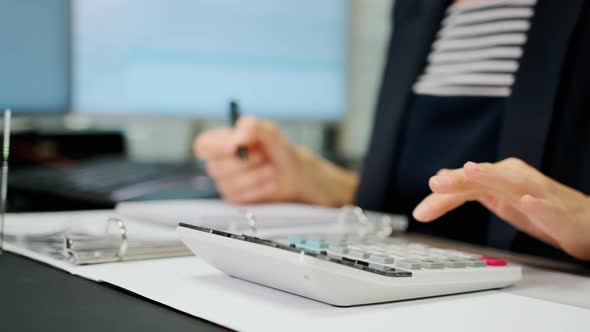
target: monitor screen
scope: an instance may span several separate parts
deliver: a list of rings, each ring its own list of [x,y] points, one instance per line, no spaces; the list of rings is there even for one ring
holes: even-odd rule
[[[0,108],[9,108],[18,113],[55,112],[63,112],[67,110],[69,105],[69,82],[70,70],[69,55],[70,51],[69,38],[69,0],[0,0]]]
[[[72,2],[73,22],[73,109],[80,112],[98,113],[175,115],[210,118],[226,117],[229,100],[238,100],[243,112],[260,116],[283,119],[307,119],[331,121],[339,119],[345,110],[349,13],[348,0],[165,0],[78,0]]]

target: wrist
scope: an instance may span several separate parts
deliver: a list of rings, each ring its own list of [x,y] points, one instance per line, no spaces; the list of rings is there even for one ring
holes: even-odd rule
[[[311,204],[326,206],[337,207],[353,203],[359,182],[359,177],[357,173],[338,166],[324,159],[304,148],[298,146],[298,153],[301,159],[302,181],[300,181],[299,200]]]

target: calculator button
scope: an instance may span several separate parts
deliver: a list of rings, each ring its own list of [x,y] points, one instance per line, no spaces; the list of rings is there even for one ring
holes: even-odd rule
[[[330,245],[328,251],[328,253],[332,253],[337,254],[344,255],[349,253],[349,249],[345,246],[335,245]]]
[[[443,269],[445,266],[446,265],[442,262],[435,261],[429,260],[423,260],[418,262],[421,264],[422,268],[431,269]]]
[[[483,261],[485,261],[488,266],[505,266],[507,265],[507,261],[503,259],[494,258],[492,257],[483,256],[479,258]]]
[[[464,260],[465,264],[466,262],[467,267],[486,267],[487,265],[485,261],[481,260]]]
[[[408,256],[407,255],[393,254],[388,254],[387,256],[395,258],[393,259],[397,261],[400,260],[408,260]]]
[[[318,253],[325,251],[329,248],[329,244],[326,242],[322,240],[310,239],[306,239],[305,243],[303,244],[296,245],[297,248],[299,248],[303,249],[307,251]]]
[[[348,252],[348,250],[341,250],[343,251],[336,250],[332,250],[332,248],[331,248],[326,251],[328,256],[337,259],[341,259],[347,256]]]
[[[288,243],[291,245],[299,246],[306,243],[306,241],[305,237],[301,236],[288,236]]]
[[[392,264],[394,263],[394,259],[395,258],[382,255],[375,254],[371,254],[369,258],[369,261],[373,263],[384,264]]]
[[[376,270],[383,271],[390,270],[391,268],[391,266],[388,266],[372,262],[369,262],[369,268],[371,268]]]
[[[397,268],[409,270],[416,270],[421,269],[421,265],[418,261],[400,260],[402,261],[396,261],[395,263],[395,267]]]
[[[406,260],[417,261],[421,261],[430,259],[426,256],[412,255],[407,255],[406,258]]]
[[[366,259],[370,257],[370,254],[367,252],[363,250],[350,250],[347,256],[352,257],[358,259]]]
[[[446,261],[450,259],[452,259],[451,258],[447,256],[439,255],[430,254],[428,257],[429,257],[429,259],[440,261]]]
[[[348,247],[350,250],[363,251],[365,250],[365,246],[356,244],[351,244],[353,245],[348,245]]]
[[[450,260],[442,261],[443,264],[444,262],[445,267],[450,268],[462,268],[466,267],[466,263],[462,261]]]
[[[306,239],[304,244],[307,246],[322,248],[327,248],[329,245],[325,240],[321,239],[308,239],[310,238]]]
[[[387,254],[387,252],[383,250],[374,249],[370,249],[366,251],[368,252],[372,255],[381,255],[383,256]]]
[[[457,252],[452,256],[458,257],[464,259],[475,260],[473,259],[477,260],[482,256],[480,255],[472,254],[464,252]]]
[[[333,239],[328,239],[326,242],[331,246],[346,246],[347,244],[347,240],[342,238],[337,238]]]

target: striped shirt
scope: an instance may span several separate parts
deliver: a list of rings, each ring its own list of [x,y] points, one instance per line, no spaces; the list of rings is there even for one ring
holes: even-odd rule
[[[427,60],[427,66],[414,85],[413,90],[416,95],[510,97],[514,78],[519,66],[535,6],[537,0],[473,0],[453,4],[448,9]]]

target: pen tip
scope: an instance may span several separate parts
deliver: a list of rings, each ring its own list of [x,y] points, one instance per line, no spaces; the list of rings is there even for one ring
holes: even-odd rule
[[[237,102],[233,100],[231,100],[230,103],[230,120],[231,126],[235,126],[235,125],[238,120],[240,116],[240,114]]]

